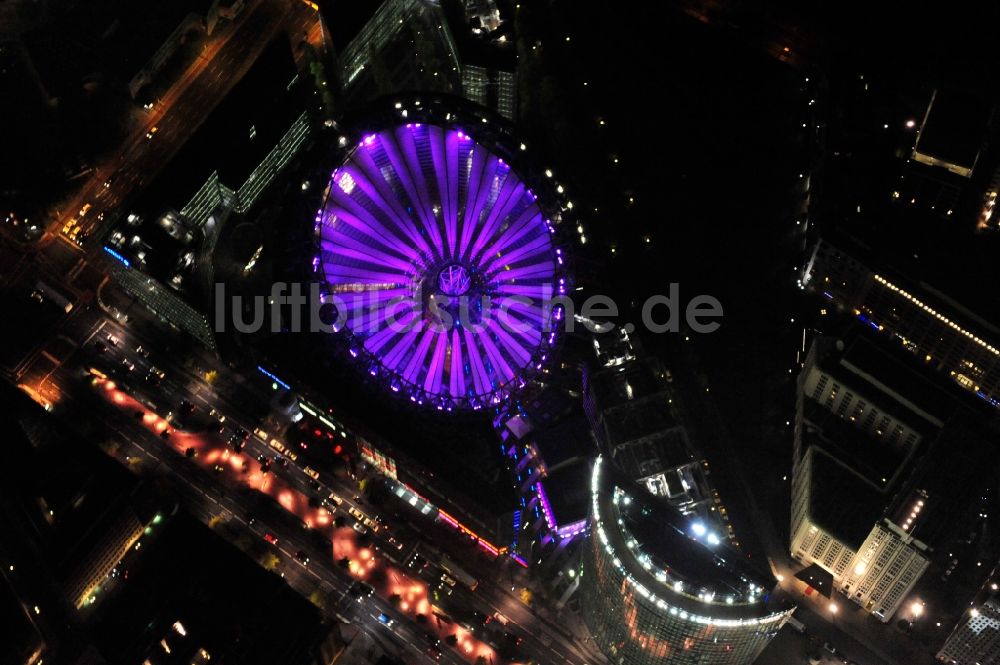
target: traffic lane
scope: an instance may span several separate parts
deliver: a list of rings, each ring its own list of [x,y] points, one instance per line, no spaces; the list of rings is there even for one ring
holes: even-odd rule
[[[255,58],[249,58],[255,50],[259,52],[280,28],[286,9],[278,3],[265,1],[251,4],[233,27],[220,33],[174,85],[161,103],[157,104],[145,125],[136,132],[123,150],[128,165],[147,175],[155,175],[163,165],[193,133],[206,117],[204,100],[210,98],[221,99],[249,68]],[[134,191],[135,187],[126,188],[116,181],[108,188],[104,188],[107,171],[103,169],[92,177],[72,206],[68,207],[67,220],[86,202],[93,202],[104,189],[110,189],[110,195],[116,206],[125,202]],[[96,219],[97,213],[110,211],[112,206],[101,205],[103,209],[88,217],[82,232],[92,236],[103,231],[101,220]],[[237,65],[238,69],[224,78],[222,69],[212,72],[213,64],[220,54],[229,52],[225,62]],[[174,113],[177,104],[190,100],[198,101],[185,113]],[[157,131],[150,139],[146,136],[154,127]],[[58,218],[55,226],[61,227],[65,222]],[[228,79],[230,85],[218,85]]]
[[[301,498],[308,495],[326,496],[332,486],[327,486],[317,494],[309,485],[310,478],[293,464],[284,469],[280,469],[279,475],[301,493],[294,504],[285,492],[279,494],[282,505],[296,513],[302,511]],[[358,548],[356,542],[340,540],[334,545],[334,560],[351,559],[351,573],[364,580],[363,571],[371,568],[374,564],[371,548]],[[535,643],[529,643],[533,653],[550,653],[561,661],[573,662],[550,646],[555,642],[564,644],[569,652],[581,662],[587,662],[587,657],[556,633],[548,635],[547,643],[531,629],[517,625],[518,630]],[[512,612],[509,604],[495,601],[491,603],[476,594],[468,594],[465,600],[471,607],[485,611],[488,615],[498,611],[512,617],[512,624],[527,623],[520,617],[525,616],[534,624],[537,620],[526,607],[523,614]],[[390,596],[395,593],[401,593],[401,606],[404,611],[412,609],[417,614],[427,614],[426,589],[437,584],[436,577],[419,591],[421,597],[414,597],[405,590],[408,584],[404,583],[382,591]],[[250,438],[246,450],[254,459],[259,455],[274,456],[279,455],[255,434]],[[373,546],[381,546],[383,553],[396,551],[388,541],[389,529],[383,528],[373,534],[368,534]],[[351,486],[333,489],[339,491],[347,506],[359,508],[364,512],[369,509],[354,502],[351,496]],[[465,644],[463,639],[458,646],[467,651],[474,649],[474,645]],[[353,537],[353,533],[348,526],[343,530]],[[352,523],[356,520],[352,517],[345,515]],[[464,633],[463,629],[459,633],[460,639]]]
[[[144,445],[143,438],[144,430],[128,417],[116,418],[113,428],[123,440],[130,442],[146,457],[169,469],[173,479],[188,487],[191,493],[208,504],[195,503],[203,509],[195,511],[206,523],[215,513],[224,512],[231,519],[241,523],[261,537],[269,527],[256,528],[247,524],[240,514],[240,506],[229,492],[215,492],[213,486],[202,487],[185,475],[191,471],[189,463],[185,469],[185,463],[191,461],[179,455],[159,456],[157,449],[162,445],[157,441],[152,441],[152,446]],[[284,555],[283,569],[286,580],[293,584],[297,578],[324,582],[344,597],[352,581],[360,576],[355,575],[345,579],[337,574],[332,568],[324,566],[315,567],[312,562],[306,567],[294,560],[293,548],[303,549],[309,546],[303,535],[290,532],[284,535],[284,541],[293,547],[282,547],[280,538],[276,551]],[[385,603],[377,596],[373,596],[365,605],[374,603],[379,611],[388,613],[394,611],[389,604]],[[421,647],[422,638],[417,641],[415,632],[408,638],[409,646],[419,653],[423,653],[427,646]],[[357,603],[353,598],[348,598],[352,609]],[[269,529],[277,533],[282,533],[281,528]],[[373,633],[377,630],[377,626],[371,626]],[[354,534],[352,530],[347,529],[348,535]],[[114,403],[120,403],[112,397]]]
[[[285,485],[267,474],[261,474],[254,461],[260,456],[270,456],[276,454],[265,442],[255,436],[251,438],[244,455],[236,455],[225,449],[225,442],[209,433],[195,434],[181,433],[172,438],[178,453],[183,453],[189,448],[198,454],[204,466],[214,468],[216,464],[224,465],[220,474],[246,474],[245,482],[274,497],[286,510],[299,515],[305,514],[306,524],[324,526],[330,523],[326,511],[307,511],[308,496],[312,491],[308,484],[310,480],[301,469],[296,472],[291,464],[287,470],[292,478],[284,477]],[[483,597],[469,599],[471,605],[484,609],[491,614],[498,611],[511,616],[517,624],[526,623],[511,607],[495,598],[487,605],[483,605]],[[527,637],[537,642],[533,647],[537,653],[550,652],[561,657],[555,650],[543,643],[540,637],[533,630],[520,627]],[[387,541],[387,532],[383,530],[374,536],[375,544],[381,544],[384,551],[390,547]],[[122,330],[117,349],[121,349],[123,356],[128,354],[124,350],[137,340],[125,341],[126,331]],[[342,490],[349,505],[359,507],[352,499],[349,486]],[[367,551],[361,554],[361,564],[368,565],[372,562]],[[358,551],[354,550],[336,555],[336,559],[349,557]],[[134,362],[142,363],[145,359],[142,355],[131,356]],[[403,604],[420,603],[418,599],[408,598],[403,600]],[[415,612],[426,614],[426,606],[420,605]],[[569,651],[578,657],[583,657],[571,646],[567,645]],[[243,465],[250,465],[252,471],[242,472]],[[163,424],[150,420],[159,429],[163,430]],[[288,482],[299,494],[289,491]],[[554,636],[550,634],[548,642],[551,646]],[[394,589],[386,592],[391,595],[399,589]],[[204,407],[215,403],[204,401]],[[117,400],[120,404],[124,396],[118,396]],[[530,612],[523,615],[532,620]],[[230,416],[227,421],[235,422]]]
[[[170,439],[178,456],[190,449],[199,451],[198,459],[207,467],[221,461],[228,462],[227,471],[231,474],[239,473],[240,457],[218,447],[222,442],[206,440],[205,436],[174,432]],[[374,552],[369,548],[360,546],[352,529],[345,528],[341,530],[348,538],[334,537],[334,560],[350,559],[350,572],[356,579],[367,579],[376,564]],[[389,572],[390,585],[378,587],[381,594],[388,597],[398,593],[400,597],[400,607],[405,612],[428,615],[430,607],[427,598],[427,587],[395,572]],[[255,471],[250,474],[249,484],[276,497],[283,507],[292,512],[303,515],[305,499],[301,494],[297,497],[280,487],[279,482],[270,483],[264,474],[259,474]],[[439,640],[454,632],[458,640],[456,647],[471,658],[483,655],[482,651],[463,629],[454,630],[438,625]],[[123,408],[142,408],[139,402],[130,402],[126,395],[116,391],[113,383],[99,382],[109,391],[111,401]],[[146,413],[142,422],[156,431],[164,430],[163,422]],[[299,539],[296,543],[301,549],[307,549],[311,543]],[[295,551],[285,550],[284,555],[294,558]],[[319,521],[322,526],[327,521],[321,517]],[[305,518],[308,524],[310,520],[308,514]]]
[[[511,596],[497,592],[490,603],[481,607],[491,613],[498,611],[511,616],[515,623],[536,625],[539,619],[527,608]],[[311,479],[300,469],[295,469],[295,465],[289,465],[288,469],[280,472],[285,475],[284,480],[303,496],[308,496],[315,492],[310,485]],[[247,458],[255,458],[261,455],[270,457],[277,454],[263,441],[255,436],[252,436],[246,450]],[[275,487],[265,481],[266,487],[262,488],[278,497],[285,507],[294,511],[302,511],[301,500],[294,501],[287,492],[275,491]],[[321,490],[320,495],[325,496],[332,487],[341,492],[348,504],[365,512],[370,512],[367,507],[358,505],[352,498],[353,488],[344,484],[339,488],[329,485]],[[210,465],[220,461],[227,462],[234,468],[238,468],[240,457],[232,456],[227,452],[216,452],[205,458]],[[220,407],[217,399],[210,400],[198,395],[187,394],[194,401],[199,401],[206,410]],[[523,629],[526,635],[538,641],[537,648],[543,651],[554,651],[542,641],[541,635],[530,629]],[[548,645],[554,641],[565,642],[559,632],[546,633]],[[586,660],[585,656],[576,650],[575,645],[566,642],[566,648],[574,655],[582,660]],[[384,549],[388,547],[387,533],[384,529],[375,539],[382,544]],[[239,424],[230,412],[226,423]],[[256,474],[251,474],[251,483],[259,483]],[[203,442],[195,441],[193,446],[200,450]],[[118,326],[123,337],[128,334],[124,327]],[[134,360],[141,363],[144,359],[138,355]],[[182,392],[191,388],[177,385]],[[215,441],[216,446],[225,445],[222,441]],[[474,601],[481,604],[482,596]],[[121,349],[132,344],[122,344]],[[108,322],[112,326],[116,326],[116,322]],[[324,517],[318,519],[325,521]],[[316,520],[306,519],[311,522]],[[151,357],[149,363],[153,362]]]
[[[354,579],[368,583],[384,598],[399,597],[399,608],[415,621],[418,615],[429,617],[432,613],[428,587],[420,581],[414,580],[392,566],[369,546],[361,542],[356,532],[349,528],[335,529],[330,527],[332,520],[327,511],[309,507],[307,498],[286,485],[279,477],[263,471],[260,464],[256,470],[245,456],[233,453],[210,436],[176,430],[169,426],[166,420],[123,391],[111,380],[95,376],[91,382],[108,403],[124,411],[130,410],[138,416],[137,420],[153,434],[162,437],[164,431],[170,432],[164,442],[192,462],[215,471],[218,479],[245,485],[275,498],[284,509],[302,519],[308,528],[321,530],[331,535],[333,562],[346,561],[346,570]],[[471,661],[479,657],[496,658],[492,648],[480,642],[471,633],[460,627],[446,628],[430,625],[429,629],[442,640],[450,634],[456,637],[455,650]],[[252,465],[246,470],[245,463]]]
[[[118,337],[119,345],[115,348],[122,358],[128,357],[140,367],[146,362],[151,367],[155,361],[155,351],[148,359],[140,354],[132,355],[131,347],[135,344],[141,344],[136,336],[131,336],[127,328],[108,318],[103,323]],[[515,623],[538,623],[529,611],[517,602],[512,610],[509,602],[511,597],[498,594],[490,605],[482,608],[491,611],[501,611],[511,616]],[[312,490],[309,484],[310,480],[301,469],[295,470],[290,464],[286,480],[303,495],[308,495]],[[176,386],[178,395],[187,395],[193,397],[192,401],[202,400],[203,408],[210,409],[219,404],[217,400],[202,399],[201,395],[189,395],[186,391],[192,390],[190,385],[184,386],[177,382]],[[269,455],[275,454],[263,440],[253,437],[248,448],[249,453]],[[232,467],[239,467],[239,457],[228,459],[229,453],[222,451],[205,458],[207,464],[213,464],[221,459],[224,462],[228,461]],[[352,500],[353,488],[344,483],[340,489],[348,504],[368,512],[367,506],[360,506]],[[375,536],[376,543],[381,543],[384,549],[388,549],[387,530]],[[200,385],[200,378],[189,372],[190,379],[189,384]],[[166,381],[163,392],[171,393],[174,382]],[[187,443],[194,443],[199,450],[204,442],[196,439]],[[528,629],[524,631],[528,636],[539,638],[533,631]],[[175,375],[185,370],[179,367],[170,374]],[[225,446],[221,439],[214,442],[216,446]],[[230,415],[226,422],[238,423]],[[290,504],[291,500],[286,496],[284,504]],[[155,403],[162,400],[158,397],[151,400]],[[324,489],[323,494],[330,489],[331,485]],[[301,509],[292,505],[292,510]],[[558,638],[558,633],[549,636]],[[519,610],[523,609],[523,619]],[[282,496],[279,491],[278,498]]]
[[[828,642],[832,644],[848,658],[858,661],[862,665],[888,665],[886,661],[837,626],[835,621],[831,623],[822,615],[813,611],[806,603],[800,603],[794,617],[805,625],[809,634],[817,638],[822,642]],[[779,594],[787,597],[790,601],[795,602],[784,590],[779,590]],[[847,611],[851,611],[851,607],[844,607],[849,604],[845,602],[837,605]]]

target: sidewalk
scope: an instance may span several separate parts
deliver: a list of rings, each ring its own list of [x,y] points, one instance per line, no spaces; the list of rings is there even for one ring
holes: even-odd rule
[[[780,590],[800,608],[795,616],[801,620],[806,612],[827,624],[834,631],[842,634],[871,652],[886,663],[898,665],[932,665],[935,661],[934,656],[921,645],[895,629],[893,620],[884,624],[836,591],[831,599],[814,592],[810,595],[805,594],[806,584],[792,575],[792,568],[782,563],[776,565],[772,561],[772,565],[784,578],[780,583]],[[850,654],[850,649],[844,646],[842,637],[832,637],[832,641]],[[837,607],[836,611],[831,611],[831,604]]]

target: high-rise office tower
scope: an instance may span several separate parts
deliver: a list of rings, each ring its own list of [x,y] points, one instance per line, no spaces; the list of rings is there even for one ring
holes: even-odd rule
[[[754,570],[742,555],[724,545],[718,534],[701,521],[683,516],[665,497],[655,496],[603,457],[596,461],[591,488],[592,507],[590,540],[584,546],[580,592],[580,609],[598,647],[606,654],[612,663],[633,665],[652,664],[750,665],[795,610],[790,606],[779,606],[768,595],[776,582],[768,575]]]

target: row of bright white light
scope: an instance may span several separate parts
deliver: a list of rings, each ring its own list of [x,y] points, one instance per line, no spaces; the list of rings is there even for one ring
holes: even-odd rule
[[[889,282],[881,276],[876,274],[874,277],[876,281],[892,291],[898,293],[905,298],[931,315],[968,338],[995,355],[1000,355],[1000,350],[994,347],[971,332],[962,328],[957,324],[924,303],[904,290]]]
[[[586,244],[587,241],[584,229],[581,223],[578,223],[576,228],[579,238],[581,244]],[[566,201],[564,205],[564,210],[573,210],[573,201]],[[544,173],[546,177],[550,179],[554,177],[554,172],[550,169],[545,169]],[[557,184],[556,191],[559,194],[564,194],[564,186]],[[519,147],[523,151],[527,149],[527,147],[523,142]]]
[[[592,499],[592,506],[594,517],[594,527],[606,552],[611,558],[615,566],[628,582],[638,593],[661,609],[666,611],[671,615],[700,624],[724,626],[764,625],[784,620],[793,610],[775,613],[762,618],[734,619],[722,619],[690,613],[668,603],[651,592],[628,572],[611,546],[600,517],[598,496],[600,483],[600,469],[602,462],[602,455],[596,459],[591,481]],[[676,582],[672,590],[681,594],[683,587],[682,583]]]
[[[652,561],[649,555],[639,549],[639,544],[633,537],[629,536],[626,541],[629,548],[635,552],[634,556],[644,569],[654,574],[657,580],[667,585],[667,572],[658,568],[654,570]],[[696,539],[705,537],[708,533],[707,541],[710,546],[718,545],[720,541],[717,535],[710,533],[702,522],[698,521],[692,525],[692,534]],[[631,497],[620,489],[616,487],[614,501],[617,506],[620,499],[627,507],[631,502]],[[713,602],[715,597],[715,591],[698,593],[698,599],[704,602]],[[756,602],[756,595],[764,589],[751,584],[748,591],[751,602]],[[672,588],[676,593],[683,594],[684,584],[680,581],[675,581]],[[736,597],[728,594],[725,598],[726,604],[733,605]],[[623,520],[618,518],[618,523],[623,532],[626,528]]]

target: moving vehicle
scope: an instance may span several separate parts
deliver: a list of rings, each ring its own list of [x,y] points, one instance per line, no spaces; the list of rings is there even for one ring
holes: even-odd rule
[[[35,289],[32,295],[37,301],[48,300],[54,303],[68,313],[73,309],[73,303],[53,288],[44,282],[38,281],[35,285]]]
[[[388,627],[393,625],[394,621],[393,619],[384,613],[381,613],[376,617],[379,622]]]
[[[478,586],[478,580],[470,575],[456,563],[445,555],[441,554],[438,560],[440,568],[450,576],[467,587],[471,591],[475,591]]]
[[[363,598],[369,597],[373,595],[374,589],[369,585],[359,581],[355,581],[348,589],[348,595],[355,599],[356,601],[361,602]]]

